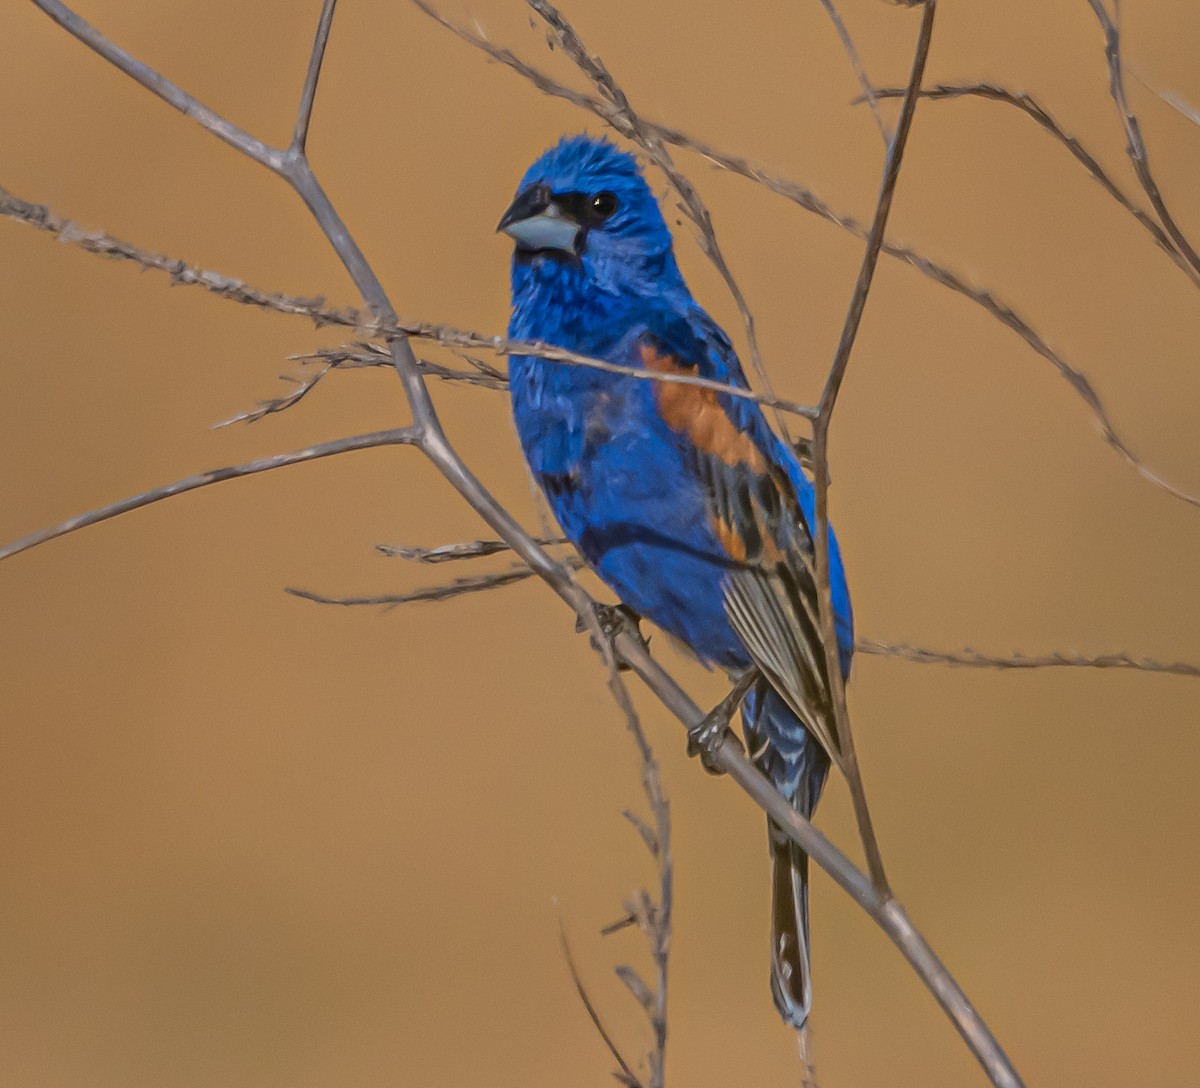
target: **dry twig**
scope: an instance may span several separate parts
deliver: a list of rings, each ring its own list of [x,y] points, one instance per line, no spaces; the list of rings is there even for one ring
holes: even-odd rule
[[[636,1075],[616,1044],[606,1027],[583,981],[574,959],[565,930],[560,924],[560,938],[562,950],[578,996],[597,1032],[618,1066],[618,1071],[613,1075],[627,1088],[644,1088],[641,1081]]]
[[[418,445],[420,435],[415,428],[408,427],[370,433],[323,443],[288,453],[267,456],[243,464],[216,469],[182,479],[72,518],[22,538],[0,548],[0,560],[6,559],[51,540],[178,495],[230,479],[243,477],[351,451],[395,445]]]
[[[816,583],[829,692],[835,714],[838,752],[832,753],[846,775],[867,862],[875,888],[884,900],[892,897],[869,811],[845,699],[830,579],[828,501],[829,474],[828,435],[836,403],[869,294],[879,256],[930,47],[937,0],[926,0],[915,53],[896,131],[888,148],[879,194],[863,260],[836,351],[814,421],[812,454],[815,495],[815,523],[813,527]]]
[[[376,545],[376,551],[383,555],[428,564],[440,564],[445,562],[484,557],[510,551],[508,544],[500,540],[475,540],[442,545],[432,548],[424,548],[411,546],[380,544]],[[536,543],[542,547],[565,545],[570,542],[565,537],[537,538]]]
[[[867,74],[852,37],[841,16],[832,0],[820,0],[838,35],[853,71],[862,89],[861,101],[867,102],[882,137],[885,147],[891,142],[892,136],[883,117],[878,104],[879,97]]]
[[[1009,655],[984,654],[969,647],[956,651],[942,651],[901,643],[885,643],[861,638],[856,645],[857,653],[892,657],[918,664],[934,664],[1005,671],[1018,671],[1057,668],[1120,669],[1173,675],[1200,679],[1200,664],[1184,662],[1164,662],[1146,657],[1135,657],[1127,653],[1104,654],[1089,656],[1063,651],[1032,655],[1020,653]]]
[[[1049,111],[1028,93],[1015,91],[990,83],[966,83],[962,84],[939,84],[923,90],[920,97],[934,101],[945,101],[972,98],[1008,105],[1023,112],[1062,145],[1103,189],[1150,234],[1155,243],[1187,274],[1194,284],[1200,286],[1200,275],[1176,247],[1166,231],[1125,193],[1078,137],[1067,133]],[[875,91],[880,99],[894,98],[903,95],[903,88],[880,88]]]
[[[434,601],[443,601],[483,590],[498,588],[529,579],[536,573],[525,565],[515,565],[504,571],[456,579],[449,582],[404,593],[360,596],[337,597],[295,587],[285,587],[285,592],[293,596],[319,604],[342,606],[378,606],[389,609],[403,604]]]
[[[1110,75],[1110,92],[1119,113],[1126,136],[1127,154],[1141,184],[1174,246],[1195,272],[1200,273],[1200,258],[1178,225],[1168,208],[1150,168],[1148,153],[1138,120],[1129,103],[1125,89],[1119,25],[1109,14],[1101,0],[1087,0],[1100,25],[1105,37],[1105,53]]]
[[[895,658],[905,662],[1002,671],[1028,671],[1059,668],[1073,668],[1129,670],[1200,679],[1200,664],[1182,661],[1166,662],[1125,652],[1091,655],[1059,650],[1036,654],[1017,652],[1007,655],[989,654],[967,647],[957,650],[942,650],[905,643],[890,643],[863,637],[855,641],[856,654]],[[330,599],[309,595],[307,599],[337,604],[359,603],[392,605],[429,600],[441,600],[511,584],[519,579],[510,577],[518,568],[483,576],[470,586],[463,580],[440,587],[430,587],[415,594],[379,597]],[[382,554],[433,564],[494,555],[510,550],[502,541],[472,541],[439,546],[429,549],[392,545],[375,545]],[[565,537],[539,540],[542,546],[567,544]],[[562,560],[581,569],[586,564],[577,556],[567,556]],[[436,593],[440,589],[452,590],[445,593]],[[626,924],[632,924],[633,918],[626,918]],[[534,573],[526,569],[526,578]]]

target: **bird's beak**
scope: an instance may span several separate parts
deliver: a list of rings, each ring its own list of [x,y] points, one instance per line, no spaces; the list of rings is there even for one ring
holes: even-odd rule
[[[548,186],[535,184],[519,194],[500,220],[496,230],[506,233],[516,241],[518,248],[531,251],[552,249],[574,254],[581,227],[575,220],[565,213],[560,205],[555,202]]]

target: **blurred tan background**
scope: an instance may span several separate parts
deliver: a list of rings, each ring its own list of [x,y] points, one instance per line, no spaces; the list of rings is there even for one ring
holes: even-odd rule
[[[383,449],[207,489],[59,541],[0,565],[0,1084],[65,1086],[606,1085],[610,1063],[577,1001],[557,943],[558,914],[616,1036],[637,1054],[647,1033],[610,966],[646,960],[637,935],[597,936],[649,869],[620,809],[641,804],[636,761],[599,669],[567,612],[539,585],[393,612],[326,609],[283,595],[285,584],[338,593],[399,591],[443,576],[376,556],[376,541],[430,545],[479,536],[484,528],[413,451]],[[862,657],[850,698],[884,849],[899,894],[1033,1085],[1192,1085],[1200,1078],[1199,682],[1165,676],[1067,671],[999,675]],[[1104,444],[1081,404],[1045,362],[979,309],[887,259],[869,306],[834,430],[833,500],[863,635],[946,648],[1111,651],[1200,660],[1200,513],[1141,482]],[[187,473],[402,421],[399,385],[388,372],[333,375],[300,407],[250,427],[209,426],[286,389],[287,357],[343,337],[184,289],[0,221],[0,536],[6,540]],[[1200,492],[1200,298],[1180,272],[1062,150],[1017,112],[970,102],[922,105],[890,230],[1011,301],[1094,380],[1129,442],[1171,481]],[[526,163],[561,134],[599,123],[536,92],[400,2],[342,0],[311,138],[315,165],[404,314],[494,332],[506,322],[508,245],[492,232]],[[0,7],[0,184],[81,223],[268,288],[355,302],[350,283],[299,203],[283,186],[119,75],[25,3]],[[870,215],[882,148],[819,4],[701,5],[575,0],[565,8],[641,109],[812,186],[841,209]],[[673,803],[678,902],[672,966],[669,1083],[796,1085],[800,1070],[768,999],[766,860],[762,820],[736,790],[687,761],[679,725],[641,698]],[[823,875],[814,878],[815,1052],[823,1086],[982,1084],[970,1056],[891,946]],[[764,191],[685,156],[759,320],[764,350],[781,393],[812,399],[830,359],[862,249],[847,235]],[[286,139],[319,3],[89,0],[80,12],[133,52],[257,135]],[[1084,2],[943,3],[929,80],[990,79],[1033,91],[1133,189],[1097,30]],[[1200,104],[1200,8],[1188,0],[1125,3],[1126,54],[1146,78]],[[502,395],[436,387],[452,435],[492,489],[537,525]],[[1200,238],[1200,130],[1133,84],[1156,172],[1184,227]],[[841,7],[878,82],[904,79],[918,17],[872,0]],[[518,0],[458,0],[447,10],[569,79]],[[683,229],[680,256],[696,292],[733,332],[739,323],[721,285]],[[842,845],[855,846],[844,790],[832,787],[818,821]],[[664,651],[704,701],[717,699],[722,682]]]

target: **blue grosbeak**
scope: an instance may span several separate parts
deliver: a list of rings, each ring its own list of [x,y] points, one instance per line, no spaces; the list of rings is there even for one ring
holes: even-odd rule
[[[744,730],[757,765],[804,816],[811,817],[837,749],[813,573],[814,492],[794,453],[770,429],[758,404],[695,386],[634,378],[516,355],[509,369],[513,413],[525,457],[564,532],[625,605],[683,642],[704,662],[741,677],[754,668],[758,677],[742,703]],[[661,374],[692,375],[749,388],[729,338],[691,296],[676,263],[670,232],[635,159],[603,139],[567,137],[531,165],[498,228],[513,238],[511,335]],[[803,1026],[811,1005],[806,854],[769,826],[773,876],[772,994],[785,1022]],[[839,550],[830,537],[831,582],[842,675],[849,673],[853,646],[851,610]]]

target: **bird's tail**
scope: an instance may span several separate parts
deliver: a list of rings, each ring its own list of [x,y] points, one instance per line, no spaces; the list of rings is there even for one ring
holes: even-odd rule
[[[788,840],[776,841],[779,831],[771,827],[772,893],[771,989],[776,1006],[785,1022],[797,1029],[803,1027],[811,1010],[812,994],[809,945],[808,856],[797,846]]]
[[[778,826],[768,820],[772,870],[771,991],[782,1020],[797,1030],[805,1026],[812,1004],[809,931],[808,854],[789,840]],[[755,762],[804,817],[811,818],[827,777],[829,760],[819,743],[771,688],[763,682],[750,693],[743,707],[747,739],[756,755]]]

